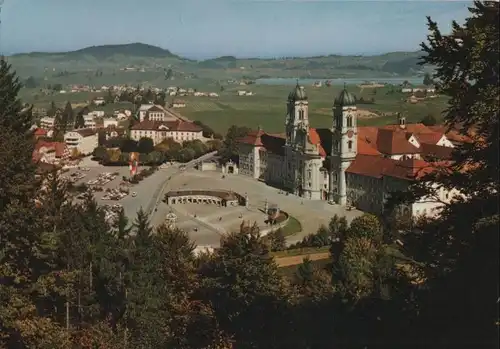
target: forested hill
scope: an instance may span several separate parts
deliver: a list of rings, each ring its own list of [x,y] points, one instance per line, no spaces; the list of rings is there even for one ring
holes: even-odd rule
[[[198,69],[244,69],[248,73],[252,70],[257,73],[273,76],[282,76],[293,75],[300,71],[307,74],[326,76],[330,73],[337,74],[356,75],[411,75],[420,74],[428,68],[417,65],[423,52],[393,52],[384,54],[367,56],[357,55],[330,55],[306,57],[247,58],[239,58],[229,55],[198,61],[190,59],[174,54],[170,50],[142,43],[133,43],[129,44],[93,46],[67,52],[37,52],[17,54],[10,57],[10,61],[16,69],[23,71],[27,68],[50,67],[57,63],[58,65],[72,62],[73,67],[77,66],[86,69],[98,68],[104,66],[123,66],[130,65],[146,67],[156,66],[165,67],[169,65],[188,71],[196,73]],[[70,66],[63,69],[70,70]]]
[[[181,58],[166,49],[155,46],[142,43],[132,43],[130,44],[106,45],[88,47],[73,51],[63,52],[39,52],[25,53],[13,55],[13,57],[34,58],[49,58],[52,56],[58,56],[62,58],[74,59],[83,58],[86,56],[92,56],[98,59],[107,59],[117,55],[140,57],[163,58]]]

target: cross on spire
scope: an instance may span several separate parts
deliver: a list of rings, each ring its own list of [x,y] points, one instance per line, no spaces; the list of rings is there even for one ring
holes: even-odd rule
[[[347,88],[347,85],[345,81],[344,83],[344,90],[348,89]]]

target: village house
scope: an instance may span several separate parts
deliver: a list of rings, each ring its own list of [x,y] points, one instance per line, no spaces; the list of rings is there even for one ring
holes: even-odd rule
[[[42,119],[41,117],[40,124],[41,128],[45,129],[46,130],[53,129],[55,124],[55,118],[51,117],[43,117]]]
[[[79,153],[84,155],[88,155],[92,153],[94,149],[98,146],[98,135],[95,129],[88,128],[83,129],[79,129],[71,131],[65,133],[64,138],[65,142],[72,152],[74,148]]]
[[[96,98],[92,101],[94,105],[99,106],[105,104],[105,101],[103,97],[98,97]]]
[[[36,128],[33,133],[36,140],[47,137],[47,130],[46,130],[42,128]]]
[[[105,128],[109,127],[110,126],[118,126],[118,121],[117,119],[109,118],[105,118],[101,121],[103,122],[102,127]]]
[[[335,99],[333,109],[332,128],[310,128],[308,114],[308,100],[304,88],[298,85],[288,98],[284,134],[271,134],[259,129],[238,140],[239,156],[239,173],[261,180],[307,199],[318,200],[326,200],[344,206],[354,206],[361,210],[379,214],[383,212],[385,202],[390,193],[399,190],[406,190],[413,181],[420,180],[424,175],[449,165],[452,150],[456,145],[442,128],[429,128],[422,124],[407,124],[404,116],[398,115],[397,124],[378,127],[357,127],[356,98],[344,88],[340,95]],[[442,189],[439,200],[423,200],[401,209],[401,213],[414,216],[424,215],[428,216],[437,215],[444,202],[449,202],[459,193],[455,191]]]
[[[41,140],[36,143],[33,153],[32,158],[34,162],[41,162],[49,164],[61,164],[70,158],[71,153],[67,146],[64,142],[52,142]]]
[[[122,138],[126,137],[127,133],[127,131],[125,128],[116,126],[117,125],[108,125],[102,129],[102,133],[104,131],[106,140],[108,140],[114,138]]]
[[[190,122],[188,122],[178,119],[174,121],[159,121],[147,120],[133,126],[132,126],[130,134],[131,138],[137,141],[144,137],[151,138],[155,145],[160,143],[164,140],[168,138],[172,139],[177,142],[181,143],[185,141],[199,140],[203,140],[202,128]]]
[[[176,108],[185,108],[186,106],[186,105],[185,101],[176,99],[176,100],[173,101],[171,107]]]
[[[178,120],[182,118],[174,112],[163,107],[158,105],[149,104],[141,105],[138,111],[138,119],[142,122],[146,120],[155,121],[169,122]]]

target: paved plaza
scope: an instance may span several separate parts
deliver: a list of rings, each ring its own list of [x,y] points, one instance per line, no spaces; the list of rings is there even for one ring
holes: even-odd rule
[[[265,223],[267,217],[263,212],[267,202],[269,207],[275,205],[300,221],[302,228],[302,232],[287,238],[289,244],[299,241],[308,234],[316,232],[320,225],[327,224],[333,215],[345,216],[349,222],[362,212],[355,210],[349,211],[344,207],[337,205],[331,205],[324,201],[309,201],[293,195],[286,195],[279,190],[254,179],[245,176],[228,174],[222,179],[222,173],[215,171],[199,171],[189,167],[195,164],[193,160],[185,171],[179,171],[178,165],[161,169],[139,183],[130,187],[130,192],[137,192],[135,197],[129,195],[118,201],[109,201],[101,200],[103,192],[96,192],[95,196],[100,204],[111,204],[118,203],[122,205],[131,222],[135,219],[137,212],[141,207],[145,210],[152,209],[151,224],[157,226],[165,222],[166,216],[171,212],[177,216],[176,226],[186,231],[194,242],[200,246],[219,246],[221,234],[230,231],[238,231],[242,221],[257,224],[262,231],[269,228]],[[243,196],[248,195],[249,201],[249,207],[219,207],[213,204],[176,204],[169,206],[161,201],[167,191],[188,190],[227,190],[236,192]],[[103,188],[117,188],[122,181],[122,176],[129,176],[129,167],[109,167],[88,163],[89,172],[72,169],[64,175],[78,171],[86,175],[76,183],[85,183],[105,172],[120,173],[115,179],[103,186]]]
[[[302,225],[302,232],[288,238],[289,244],[300,240],[307,234],[316,232],[321,224],[327,224],[333,215],[346,216],[348,222],[362,213],[355,210],[347,211],[345,207],[329,204],[324,201],[309,201],[293,195],[285,195],[278,190],[254,179],[239,175],[227,175],[223,178],[221,172],[209,171],[203,172],[192,169],[184,172],[174,177],[169,181],[165,192],[173,190],[215,190],[219,189],[234,191],[242,195],[248,195],[250,203],[249,208],[241,207],[220,207],[210,204],[175,204],[168,207],[165,203],[161,203],[152,218],[152,223],[156,225],[161,224],[169,212],[175,213],[178,217],[178,227],[187,231],[192,239],[199,245],[218,246],[221,232],[238,230],[242,220],[256,222],[262,230],[266,227],[264,222],[265,216],[260,210],[264,209],[267,200],[269,206],[275,205],[300,221]]]

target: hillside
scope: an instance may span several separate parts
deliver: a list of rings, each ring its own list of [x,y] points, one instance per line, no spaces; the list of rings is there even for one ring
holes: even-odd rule
[[[140,43],[132,43],[130,44],[106,45],[88,47],[73,51],[65,52],[57,52],[53,53],[45,52],[37,52],[18,54],[12,56],[12,57],[33,58],[49,58],[53,56],[60,58],[66,58],[72,60],[82,58],[86,56],[92,56],[98,59],[108,59],[116,55],[132,56],[139,57],[144,57],[163,58],[167,57],[180,58],[179,56],[173,54],[168,50],[156,46]]]
[[[174,54],[170,51],[156,46],[140,43],[94,46],[68,52],[34,52],[9,56],[10,62],[22,78],[33,77],[58,83],[83,82],[87,81],[92,77],[103,77],[98,82],[107,83],[109,79],[117,83],[137,83],[164,79],[164,70],[171,69],[177,79],[198,78],[213,80],[234,79],[253,79],[270,77],[275,78],[354,78],[373,79],[389,77],[422,75],[431,68],[417,65],[422,52],[397,52],[368,56],[350,56],[334,55],[307,57],[251,58],[238,58],[228,55],[201,61],[191,60]],[[125,77],[121,72],[126,68],[131,68],[138,73],[133,76],[128,69]]]

